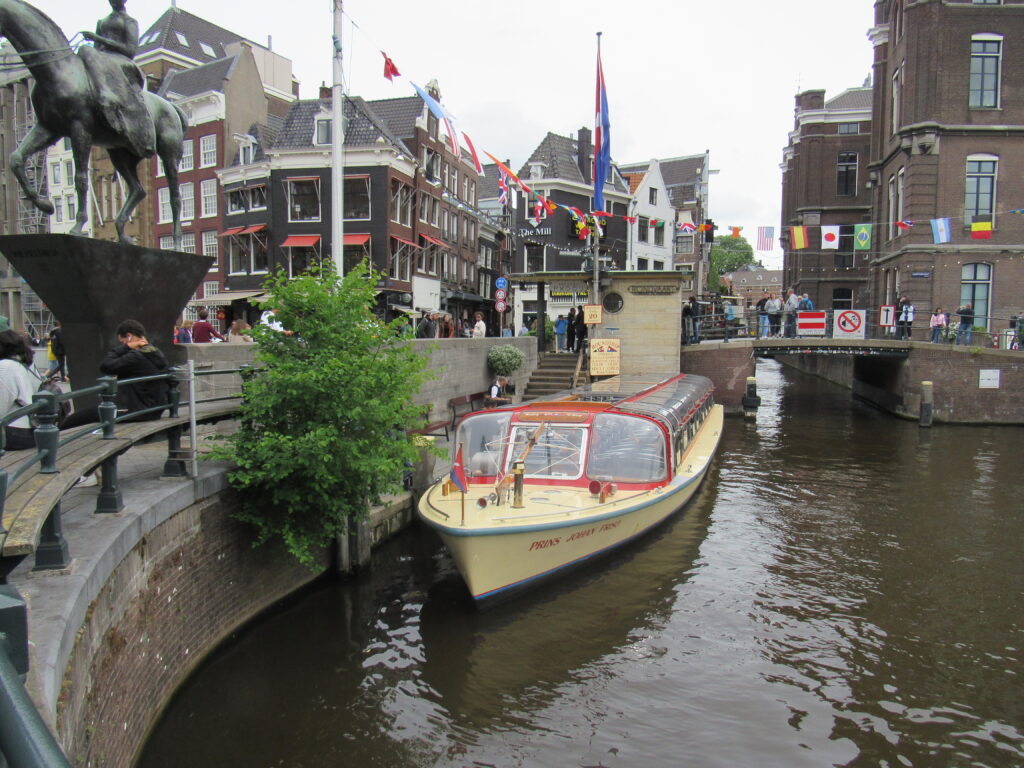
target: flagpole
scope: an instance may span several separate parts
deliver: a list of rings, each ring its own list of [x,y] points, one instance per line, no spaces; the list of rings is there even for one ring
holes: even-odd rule
[[[340,276],[344,274],[344,212],[343,197],[344,175],[344,133],[342,36],[343,30],[343,0],[333,0],[333,52],[332,125],[332,165],[331,188],[332,195],[331,216],[331,247],[336,274]]]
[[[589,234],[593,264],[593,284],[591,300],[591,304],[598,303],[599,299],[599,247],[598,240],[595,236],[596,224],[596,216],[593,216],[592,226]],[[596,32],[597,39],[598,65],[600,70],[600,53],[602,32]],[[598,159],[595,153],[594,163],[592,167],[592,172],[595,177],[594,181],[596,185],[597,167]],[[600,121],[600,113],[595,109],[595,121]],[[599,130],[598,125],[595,125],[595,133]]]

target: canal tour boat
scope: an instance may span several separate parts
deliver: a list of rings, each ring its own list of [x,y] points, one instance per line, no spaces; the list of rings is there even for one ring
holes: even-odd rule
[[[710,379],[682,373],[662,380],[636,377],[615,377],[540,400],[468,414],[459,425],[454,438],[454,461],[450,477],[434,484],[421,498],[417,509],[422,520],[440,533],[476,603],[488,603],[542,581],[629,542],[664,521],[692,497],[706,473],[719,443],[723,422],[723,407],[714,403]]]

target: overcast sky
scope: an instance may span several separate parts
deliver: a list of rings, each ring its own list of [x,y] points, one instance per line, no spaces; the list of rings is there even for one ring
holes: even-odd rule
[[[612,157],[619,164],[711,151],[710,215],[720,227],[743,226],[743,235],[754,244],[758,225],[771,225],[779,233],[782,151],[793,124],[794,95],[800,90],[824,88],[828,98],[863,84],[871,69],[872,51],[866,35],[873,22],[872,0],[727,0],[717,3],[655,0],[568,2],[564,0],[521,0],[499,3],[488,0],[344,0],[346,91],[370,99],[414,95],[404,77],[391,84],[382,77],[384,49],[404,76],[421,85],[437,78],[443,101],[478,148],[521,165],[549,130],[567,136],[584,126],[593,128],[597,31],[603,32],[602,53],[610,109]],[[238,3],[179,0],[178,6],[262,44],[272,35],[272,49],[292,60],[303,98],[315,97],[320,83],[332,80],[332,1],[324,0],[253,1]],[[107,3],[94,0],[34,0],[70,37],[110,11]],[[169,5],[165,0],[129,0],[127,9],[145,31]],[[768,267],[781,267],[781,250],[761,255]]]

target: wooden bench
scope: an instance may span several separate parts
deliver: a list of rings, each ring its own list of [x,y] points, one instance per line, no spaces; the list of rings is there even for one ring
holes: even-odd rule
[[[451,425],[450,419],[431,421],[432,407],[428,405],[424,410],[422,418],[426,423],[423,427],[407,430],[407,434],[432,435],[439,436],[442,432],[447,440],[449,436],[449,429]]]
[[[182,477],[187,475],[184,464],[188,454],[180,449],[180,436],[191,425],[189,416],[185,407],[182,415],[146,421],[117,423],[114,428],[115,439],[104,439],[102,434],[84,434],[57,449],[57,473],[40,473],[35,450],[29,449],[4,453],[0,465],[11,474],[28,459],[35,464],[9,483],[4,501],[2,519],[3,531],[0,535],[0,574],[4,577],[22,557],[35,553],[37,568],[63,568],[69,560],[67,546],[60,529],[60,504],[63,496],[75,486],[81,476],[103,467],[103,480],[97,499],[97,513],[117,513],[123,508],[117,476],[117,458],[132,447],[168,435],[169,449],[163,476]],[[236,416],[239,408],[239,400],[200,404],[196,410],[196,422],[205,424]],[[71,434],[89,427],[73,429]],[[61,433],[60,439],[67,438],[67,433]]]
[[[470,413],[475,412],[484,408],[486,404],[486,398],[489,393],[485,391],[456,397],[449,400],[448,405],[451,415],[451,427],[454,428],[462,417]]]

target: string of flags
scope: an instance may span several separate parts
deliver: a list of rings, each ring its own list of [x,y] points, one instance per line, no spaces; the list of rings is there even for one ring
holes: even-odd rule
[[[818,227],[806,226],[788,226],[790,245],[791,250],[801,250],[809,247],[809,230],[814,229],[820,230],[821,249],[839,249],[841,227],[837,225],[823,225]],[[951,217],[941,217],[928,220],[934,244],[942,244],[951,242]],[[875,224],[870,223],[853,224],[854,250],[871,250]],[[983,218],[977,217],[970,224],[970,238],[977,240],[992,239],[993,225],[990,215]],[[901,233],[907,232],[916,225],[922,222],[906,219],[894,222],[895,228]],[[1024,213],[1024,209],[1013,209],[1007,213]]]

